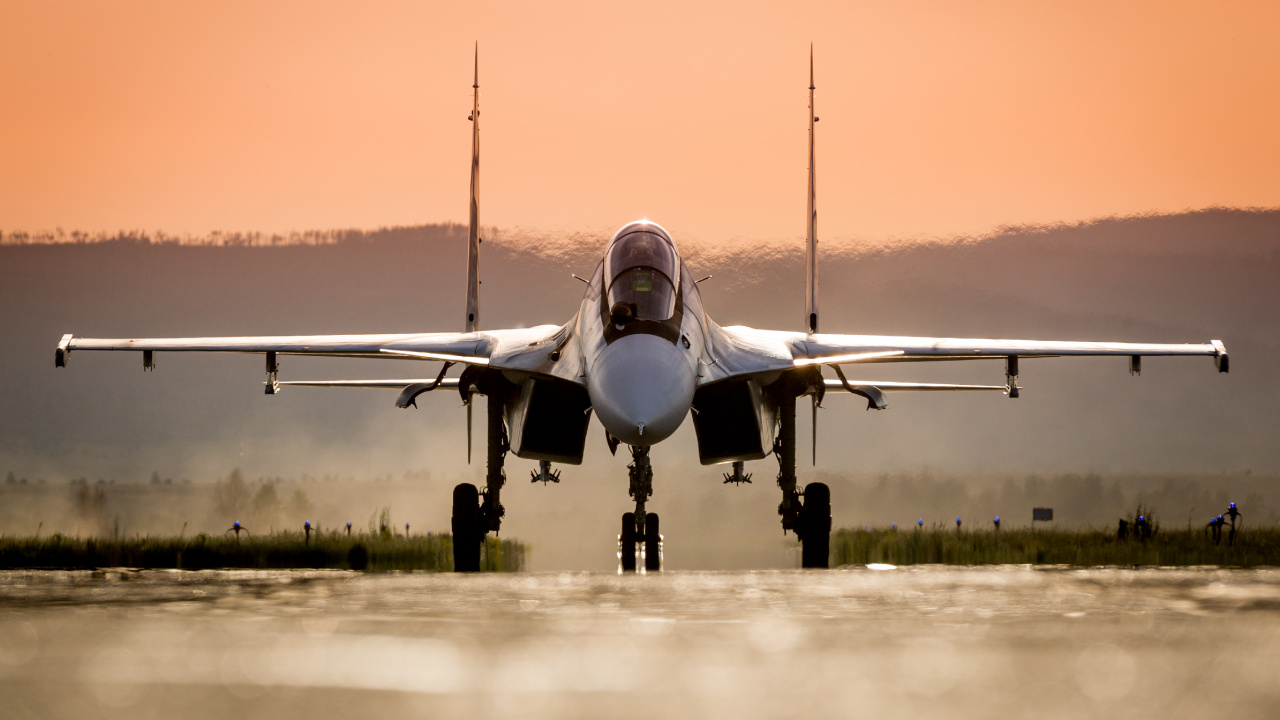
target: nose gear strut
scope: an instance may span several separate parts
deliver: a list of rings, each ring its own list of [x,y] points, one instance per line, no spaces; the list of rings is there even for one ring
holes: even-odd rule
[[[629,495],[635,499],[636,508],[635,513],[637,534],[643,536],[645,531],[646,515],[645,505],[648,498],[652,496],[652,470],[649,458],[649,447],[645,446],[636,447],[630,447],[633,460],[628,466],[630,483],[629,488]]]

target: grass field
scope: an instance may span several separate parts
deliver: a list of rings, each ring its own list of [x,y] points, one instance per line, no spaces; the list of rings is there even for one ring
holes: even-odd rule
[[[230,568],[318,568],[339,569],[452,571],[452,537],[446,534],[406,537],[371,535],[352,536],[336,533],[313,534],[309,544],[301,533],[279,533],[257,538],[218,537],[199,535],[192,537],[78,538],[56,535],[44,538],[0,536],[0,569],[41,568],[74,569],[108,567],[203,569]],[[514,573],[525,568],[526,547],[518,541],[487,538],[482,553],[482,570]]]
[[[1243,567],[1280,565],[1280,529],[1242,530],[1230,546],[1225,531],[1220,545],[1215,545],[1201,530],[1160,530],[1146,542],[1135,538],[1117,539],[1115,531],[1016,529],[987,529],[975,531],[935,527],[916,529],[841,529],[833,532],[831,538],[831,567],[850,564],[884,563],[898,565],[923,564],[979,565],[992,564],[1044,564],[1086,566],[1174,566],[1214,565]]]

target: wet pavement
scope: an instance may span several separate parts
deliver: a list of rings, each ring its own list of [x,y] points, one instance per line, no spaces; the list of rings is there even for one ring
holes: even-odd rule
[[[1065,718],[1276,717],[1280,707],[1280,570],[965,568],[916,566],[911,568],[666,574],[642,576],[565,573],[475,576],[288,571],[0,572],[0,716],[8,718],[490,718],[745,718],[830,717]]]

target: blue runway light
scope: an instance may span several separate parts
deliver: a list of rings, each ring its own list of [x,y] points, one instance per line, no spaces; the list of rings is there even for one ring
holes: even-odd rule
[[[1229,504],[1229,509],[1234,509],[1236,508],[1236,504],[1233,502]]]
[[[922,518],[920,519],[918,519],[918,526],[922,526],[923,525],[923,521]]]

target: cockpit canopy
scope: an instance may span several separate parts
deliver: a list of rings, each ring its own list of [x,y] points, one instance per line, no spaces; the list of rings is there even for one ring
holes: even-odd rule
[[[608,280],[607,294],[609,308],[623,302],[632,309],[631,319],[661,321],[669,320],[674,315],[676,300],[676,287],[679,280],[679,261],[674,247],[666,236],[641,227],[617,238],[610,247],[605,259],[605,276]]]

